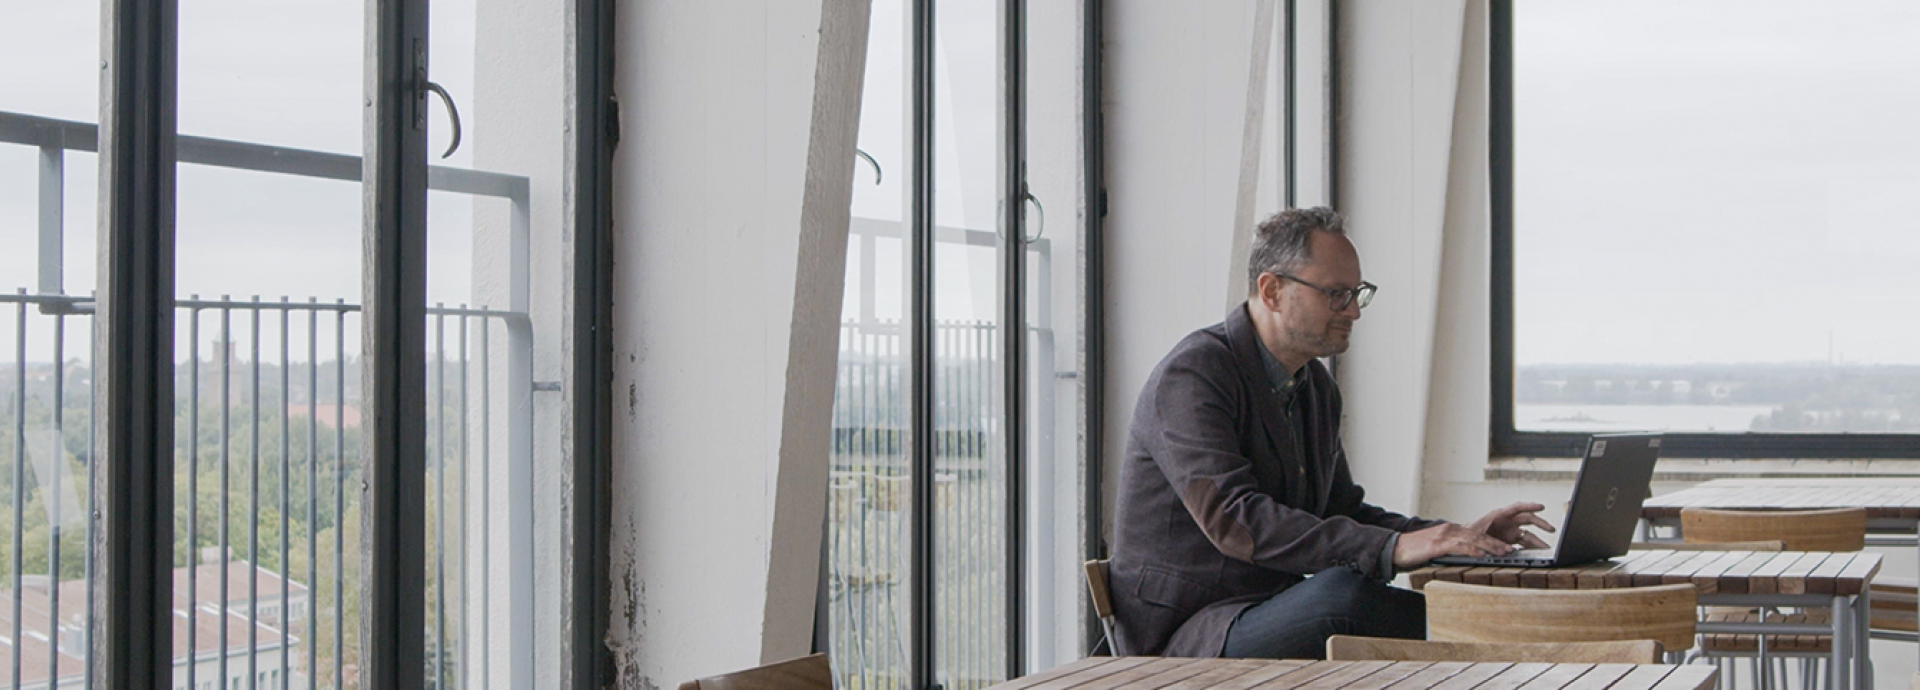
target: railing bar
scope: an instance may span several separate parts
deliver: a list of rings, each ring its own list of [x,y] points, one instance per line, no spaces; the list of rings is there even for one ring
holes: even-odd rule
[[[491,660],[490,633],[492,626],[490,611],[491,596],[490,577],[492,562],[490,558],[490,529],[493,513],[490,500],[490,445],[491,433],[490,415],[492,398],[490,393],[491,371],[489,320],[484,318],[480,321],[481,383],[481,414],[480,427],[483,431],[480,444],[481,466],[481,504],[487,508],[481,518],[481,647],[482,651],[481,688],[491,690],[490,679]]]
[[[460,594],[460,634],[458,638],[459,661],[457,686],[463,690],[469,687],[470,629],[471,592],[469,588],[469,575],[471,568],[468,526],[471,515],[468,501],[470,485],[468,474],[470,459],[469,375],[471,366],[468,336],[470,317],[461,316],[459,321],[460,387],[459,441],[460,475],[460,525],[459,540],[461,557],[459,564]],[[467,305],[461,304],[463,311]]]
[[[86,535],[88,546],[84,551],[83,567],[87,594],[86,598],[84,633],[88,648],[83,653],[83,687],[87,690],[92,690],[92,682],[94,665],[91,658],[91,648],[94,637],[94,589],[93,549],[95,530],[94,524],[95,496],[94,485],[96,461],[96,415],[91,412],[95,409],[97,387],[90,375],[88,386],[88,422],[89,426],[87,460],[88,473]],[[94,371],[92,356],[93,349],[89,348],[89,370]],[[88,333],[90,343],[95,330],[89,322]]]
[[[344,620],[345,608],[343,567],[344,555],[344,487],[347,477],[347,467],[344,457],[346,382],[345,368],[346,364],[345,329],[347,312],[343,309],[335,312],[337,317],[336,330],[337,341],[335,447],[335,500],[336,520],[334,530],[335,557],[334,562],[335,623],[333,644],[334,660],[334,690],[341,690],[344,686]],[[336,302],[344,305],[344,298]]]
[[[280,558],[278,564],[278,583],[281,590],[281,606],[279,612],[280,659],[279,676],[282,690],[289,690],[290,650],[291,642],[289,533],[290,529],[290,452],[290,371],[292,367],[289,354],[291,310],[286,307],[289,297],[282,295],[280,351],[281,356],[280,453],[280,491],[277,503],[280,515]]]
[[[233,347],[231,340],[231,307],[221,306],[221,318],[221,461],[220,526],[221,551],[220,582],[219,656],[218,675],[221,683],[228,683],[228,666],[231,648],[229,636],[231,609],[230,574],[231,550],[230,513],[231,473],[231,362]],[[230,302],[229,296],[223,294],[221,302]]]
[[[428,417],[435,423],[435,485],[436,495],[434,507],[438,514],[435,524],[435,575],[436,581],[434,599],[436,605],[434,655],[432,663],[433,688],[443,687],[445,678],[446,591],[445,564],[445,540],[447,516],[445,479],[446,449],[445,397],[446,387],[445,316],[436,316],[435,321],[435,346],[436,362],[434,412]],[[444,308],[444,304],[435,304],[439,308]]]
[[[200,372],[198,350],[200,341],[198,309],[188,309],[189,337],[189,425],[187,513],[188,529],[187,550],[187,600],[188,604],[187,649],[189,661],[186,665],[186,685],[189,690],[197,690],[196,676],[198,596],[197,581],[200,559],[198,543],[198,476]]]
[[[22,635],[22,608],[23,530],[24,508],[25,456],[25,421],[27,370],[27,306],[24,302],[17,307],[16,416],[14,470],[12,491],[13,507],[12,576],[12,634],[10,647],[11,661],[11,687],[18,690],[21,682],[21,646],[18,642]],[[20,288],[20,294],[25,294],[25,288]]]
[[[353,182],[361,181],[362,160],[360,156],[193,136],[178,136],[176,145],[178,162],[253,171]],[[0,112],[0,142],[87,152],[97,151],[99,127],[95,124],[5,112]],[[470,169],[428,166],[428,186],[431,190],[462,192],[474,195],[525,199],[528,178]]]
[[[318,672],[318,654],[317,623],[319,599],[318,554],[318,507],[319,477],[317,468],[318,456],[317,436],[318,432],[318,318],[317,297],[309,297],[309,359],[307,452],[306,457],[308,473],[307,497],[308,563],[308,593],[304,629],[308,658],[306,667],[309,689],[315,685],[314,679]],[[189,683],[188,690],[198,690]]]
[[[50,476],[42,479],[41,483],[49,488],[46,498],[50,505],[49,536],[48,596],[49,600],[48,629],[49,646],[48,663],[49,687],[57,686],[59,674],[59,611],[61,527],[63,523],[61,499],[64,487],[56,482],[65,476],[64,418],[64,316],[56,314],[54,318],[54,362],[52,429],[53,440]]]
[[[248,588],[249,598],[247,643],[247,687],[251,690],[258,690],[258,658],[259,598],[258,594],[259,574],[260,479],[261,461],[260,447],[261,405],[260,385],[261,373],[260,332],[261,312],[259,295],[252,298],[250,345],[251,356],[250,369],[251,378],[250,409],[250,463]]]
[[[848,514],[858,521],[855,526],[857,563],[871,562],[872,535],[866,520],[873,503],[869,499],[864,506],[849,506]],[[868,597],[863,594],[859,597],[858,615],[855,621],[850,621],[858,626],[851,642],[863,674],[869,658],[862,634],[872,629],[870,624],[877,612],[870,609]],[[860,454],[858,466],[862,473],[858,496],[862,497],[873,487],[879,487],[882,480],[872,466],[871,447],[863,432],[861,440],[852,446]],[[868,403],[874,391],[869,378],[872,372],[871,367],[863,366],[856,360],[857,370],[848,376],[850,385],[857,381],[861,387],[856,399],[859,409],[855,417],[862,420],[864,427],[872,412]],[[856,593],[850,582],[843,589],[843,597],[850,605]],[[856,332],[851,332],[855,343],[868,336]]]

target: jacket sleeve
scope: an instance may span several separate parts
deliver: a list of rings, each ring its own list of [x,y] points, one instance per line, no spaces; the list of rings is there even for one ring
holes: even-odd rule
[[[1278,571],[1306,575],[1340,564],[1368,573],[1377,571],[1381,551],[1393,530],[1362,523],[1344,515],[1325,519],[1283,504],[1258,488],[1250,460],[1243,454],[1239,415],[1248,408],[1240,382],[1222,343],[1178,350],[1147,385],[1134,427],[1136,438],[1168,480],[1200,530],[1220,552],[1231,558]]]

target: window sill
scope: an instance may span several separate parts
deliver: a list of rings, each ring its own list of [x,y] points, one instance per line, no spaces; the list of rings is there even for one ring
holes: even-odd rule
[[[1920,459],[1724,459],[1672,458],[1659,460],[1653,478],[1654,482],[1697,482],[1715,479],[1742,478],[1832,478],[1891,476],[1920,476]],[[1491,458],[1482,476],[1488,481],[1573,481],[1580,461],[1572,458],[1538,458],[1505,456]]]

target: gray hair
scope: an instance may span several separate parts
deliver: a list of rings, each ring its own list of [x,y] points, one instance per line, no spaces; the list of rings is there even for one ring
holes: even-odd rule
[[[1259,275],[1269,272],[1292,273],[1311,261],[1311,237],[1314,232],[1326,232],[1345,237],[1344,219],[1340,214],[1325,206],[1304,209],[1296,208],[1286,209],[1261,222],[1255,229],[1256,235],[1248,262],[1249,280],[1249,295],[1257,292]]]

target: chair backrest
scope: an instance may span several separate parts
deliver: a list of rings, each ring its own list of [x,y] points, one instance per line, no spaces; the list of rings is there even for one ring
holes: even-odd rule
[[[1667,652],[1690,649],[1694,642],[1697,594],[1692,585],[1684,584],[1614,589],[1564,590],[1477,586],[1450,582],[1429,582],[1425,588],[1429,640],[1455,642],[1519,643],[1648,640],[1659,642]]]
[[[1783,541],[1777,540],[1718,542],[1636,542],[1631,545],[1630,550],[1718,551],[1735,551],[1778,552],[1786,550]]]
[[[679,690],[832,690],[832,676],[827,654],[814,654],[808,656],[755,668],[685,682],[679,686]]]
[[[1681,513],[1683,539],[1688,542],[1729,542],[1763,540],[1779,540],[1784,544],[1785,550],[1842,552],[1859,551],[1864,547],[1866,520],[1866,511],[1862,508],[1804,511],[1744,511],[1685,508]]]
[[[1084,567],[1088,587],[1093,606],[1099,618],[1104,620],[1113,618],[1110,594],[1108,583],[1108,571],[1110,560],[1086,560]]]
[[[1326,653],[1329,661],[1403,661],[1549,663],[1617,663],[1648,664],[1661,663],[1661,643],[1651,640],[1550,643],[1490,643],[1425,641],[1336,635],[1328,639]]]

